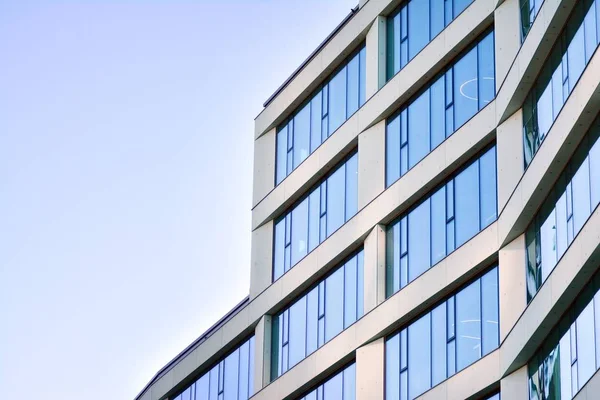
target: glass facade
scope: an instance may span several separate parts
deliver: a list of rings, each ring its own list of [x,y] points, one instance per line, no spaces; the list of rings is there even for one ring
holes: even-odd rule
[[[597,274],[579,296],[548,337],[529,363],[529,400],[571,400],[600,367],[600,275]]]
[[[254,373],[254,336],[247,341],[218,363],[208,372],[203,375],[195,382],[180,394],[173,399],[175,400],[248,400],[254,393],[253,385]]]
[[[364,291],[363,276],[363,270],[364,256],[361,250],[288,308],[272,319],[271,381],[291,368],[363,316],[363,295]]]
[[[455,18],[467,7],[471,4],[473,0],[409,0],[404,3],[387,17],[387,48],[386,77],[388,81],[398,72],[413,58]]]
[[[551,53],[533,87],[526,99],[523,106],[524,142],[524,150],[525,168],[529,165],[542,143],[593,54],[599,43],[600,35],[600,9],[599,0],[583,0],[577,2],[565,28],[559,36]]]
[[[355,364],[352,364],[315,389],[299,400],[354,400],[356,397],[356,369]]]
[[[390,400],[411,400],[478,360],[498,347],[499,343],[499,308],[498,271],[495,267],[413,322],[399,332],[386,340],[385,357],[385,399]]]
[[[535,19],[539,11],[544,0],[520,0],[521,22],[521,41],[523,42],[528,34]]]
[[[600,142],[598,138],[600,134],[600,119],[597,119],[580,144],[573,157],[569,162],[526,232],[526,253],[527,297],[529,303],[572,242],[600,201]]]
[[[276,186],[286,177],[365,103],[365,78],[366,52],[364,44],[361,49],[357,52],[335,73],[326,82],[288,121],[278,128],[276,139],[276,167],[275,180]]]
[[[430,196],[388,227],[386,236],[386,296],[389,297],[412,281],[497,219],[496,150],[495,145],[466,167]]]
[[[299,202],[288,212],[277,220],[275,224],[274,241],[273,280],[277,279],[291,268],[318,245],[339,228],[357,212],[358,193],[358,154],[356,153],[347,159],[303,199]]]
[[[386,125],[386,188],[396,181],[485,106],[495,98],[494,35],[493,31],[482,37],[479,42],[457,60],[428,87],[394,116],[388,119]]]

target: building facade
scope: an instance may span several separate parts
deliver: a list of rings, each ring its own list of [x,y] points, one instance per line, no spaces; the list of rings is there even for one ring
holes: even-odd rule
[[[600,242],[600,52],[600,0],[363,0],[266,103],[255,121],[250,296],[157,373],[135,400],[226,400],[301,399],[311,400],[498,399],[600,399]]]

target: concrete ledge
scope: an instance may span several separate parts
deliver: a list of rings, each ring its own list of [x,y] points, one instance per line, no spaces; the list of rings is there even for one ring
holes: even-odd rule
[[[417,400],[456,400],[479,399],[499,388],[500,373],[499,350],[497,349],[451,377],[429,390],[417,398]]]
[[[256,394],[253,399],[257,400],[268,399],[290,399],[298,396],[311,387],[326,379],[332,371],[338,369],[355,357],[355,352],[359,347],[384,337],[408,323],[487,268],[496,260],[498,248],[496,223],[494,223],[436,265],[371,311],[358,321]]]
[[[498,123],[502,123],[520,108],[533,85],[553,47],[558,36],[565,24],[577,0],[545,0],[542,5],[534,22],[505,79],[501,84],[497,96]]]
[[[597,399],[600,392],[600,371],[596,371],[592,377],[576,395],[572,400],[593,400]]]
[[[357,147],[358,135],[391,115],[420,90],[458,54],[470,45],[475,38],[492,24],[493,16],[492,0],[476,0],[469,7],[430,43],[380,90],[371,98],[318,148],[278,185],[256,204],[252,213],[252,230],[258,228],[268,220],[279,214],[306,194],[307,190],[315,184],[351,151]]]
[[[600,266],[600,211],[600,207],[596,209],[539,290],[501,345],[501,370],[504,377],[524,365],[528,362],[574,300]]]
[[[508,201],[499,218],[499,228],[502,244],[505,245],[524,232],[562,171],[574,153],[578,145],[587,132],[600,110],[600,52],[596,52],[551,128],[544,141]]]

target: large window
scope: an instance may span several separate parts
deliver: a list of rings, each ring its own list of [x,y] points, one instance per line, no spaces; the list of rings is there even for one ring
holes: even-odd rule
[[[387,17],[387,52],[386,77],[388,81],[413,58],[474,0],[410,0],[405,2]]]
[[[386,242],[386,296],[389,297],[412,281],[497,219],[496,169],[496,150],[494,146],[465,168],[430,196],[388,227]]]
[[[272,319],[272,325],[271,380],[275,379],[362,317],[363,313],[363,251],[361,250],[287,309]]]
[[[528,34],[539,11],[544,0],[520,0],[521,20],[521,41],[523,42]]]
[[[530,400],[571,400],[600,367],[600,274],[595,276],[553,330],[528,365],[529,373],[529,394]]]
[[[600,37],[600,9],[599,0],[583,0],[577,2],[565,28],[559,36],[551,53],[533,87],[527,97],[523,106],[524,142],[524,152],[525,168],[531,162],[580,77],[598,45]]]
[[[387,120],[386,129],[386,187],[390,186],[485,106],[495,98],[494,40],[493,31],[483,36],[481,40],[463,55],[428,87],[397,114]]]
[[[358,193],[358,154],[356,153],[347,159],[332,173],[317,186],[311,193],[298,203],[288,212],[277,220],[275,224],[274,241],[273,280],[277,279],[291,268],[318,245],[339,228],[357,212]]]
[[[229,355],[218,363],[208,372],[203,375],[194,383],[173,399],[175,400],[248,400],[254,393],[253,385],[254,373],[254,337],[252,337]]]
[[[597,119],[590,130],[584,138],[539,211],[526,233],[526,240],[527,300],[531,300],[572,242],[600,201],[600,142],[598,138],[600,134],[600,119]]]
[[[299,400],[352,400],[356,399],[356,368],[354,363],[353,363],[321,385]]]
[[[493,268],[396,334],[386,339],[385,382],[386,400],[413,399],[478,360],[498,347],[499,337],[498,273],[497,268]]]
[[[364,46],[354,54],[311,98],[308,102],[301,107],[288,121],[278,128],[276,139],[276,186],[286,177],[363,105],[365,101],[365,77],[366,51]]]

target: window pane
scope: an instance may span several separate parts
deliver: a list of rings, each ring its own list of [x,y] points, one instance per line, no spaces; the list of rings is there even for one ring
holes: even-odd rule
[[[583,23],[577,30],[572,40],[569,44],[568,49],[569,86],[571,92],[572,91],[577,81],[583,72],[585,65],[585,54],[584,31]],[[575,21],[579,18],[574,18],[569,22],[575,22],[579,23],[582,21]]]
[[[408,5],[408,18],[410,22],[408,26],[409,54],[409,59],[411,59],[422,50],[429,41],[429,0],[411,0]],[[419,23],[411,23],[416,21]]]
[[[430,149],[430,135],[429,130],[430,126],[429,101],[429,91],[426,91],[415,100],[408,108],[408,123],[409,169],[415,165],[429,153]],[[420,0],[412,0],[415,1],[422,1]]]
[[[210,388],[209,399],[212,400],[217,400],[219,389],[218,391],[219,379],[219,368],[220,367],[216,366],[210,370]]]
[[[278,184],[286,177],[287,163],[286,165],[287,155],[287,124],[277,133],[276,138],[277,143],[276,166],[276,183]]]
[[[196,400],[208,400],[209,398],[209,373],[207,373],[201,377],[195,384]]]
[[[561,385],[561,399],[571,399],[571,366],[570,337],[570,333],[567,329],[567,331],[564,335],[560,340],[559,351],[559,361]]]
[[[446,303],[442,303],[432,311],[431,317],[432,319],[432,386],[435,386],[446,378],[446,368],[447,364],[446,355],[447,350],[446,327]]]
[[[327,179],[327,238],[340,227],[342,226],[345,220],[344,218],[345,210],[345,168],[342,166]]]
[[[238,392],[238,384],[239,362],[239,350],[236,350],[230,355],[225,359],[224,378],[224,400],[237,400]]]
[[[306,332],[307,336],[306,341],[306,355],[309,355],[317,349],[318,327],[318,288],[315,288],[309,292],[307,296],[307,315]]]
[[[319,187],[311,193],[308,200],[309,201],[308,232],[308,252],[312,251],[312,250],[318,246],[319,242],[320,232],[319,234],[320,216],[320,189]]]
[[[347,82],[348,86],[347,101],[347,117],[350,117],[359,107],[359,55],[357,54],[347,65]]]
[[[432,150],[445,140],[445,134],[446,130],[445,123],[445,92],[444,77],[441,77],[431,86],[430,91],[431,112],[430,116],[431,120],[431,142],[430,146]]]
[[[441,0],[430,0],[431,14],[431,35],[430,39],[432,39],[438,35],[443,29],[445,24],[445,17],[444,13],[445,1]]]
[[[400,383],[399,379],[400,371],[400,359],[399,355],[400,351],[399,344],[399,334],[387,339],[385,349],[386,353],[385,362],[385,396],[386,400],[400,400]]]
[[[589,166],[587,157],[580,166],[572,179],[573,201],[574,227],[575,232],[579,231],[590,216],[590,191],[589,186],[590,182],[589,177]]]
[[[254,378],[249,375],[249,351],[250,343],[251,342],[247,341],[240,347],[239,352],[240,356],[239,363],[239,373],[238,396],[237,400],[247,400],[249,397],[249,379]]]
[[[480,282],[477,280],[456,294],[456,331],[457,353],[457,371],[461,370],[481,357],[481,323],[480,318],[481,314],[480,305]]]
[[[356,379],[356,371],[355,364],[353,364],[346,368],[343,372],[343,400],[354,400],[356,397],[356,391],[355,387]]]
[[[557,260],[556,249],[556,225],[554,208],[547,218],[542,224],[540,228],[540,242],[542,266],[542,275],[541,280],[544,281],[556,264]]]
[[[400,11],[396,15],[388,17],[387,22],[387,53],[386,74],[387,80],[391,79],[400,68]]]
[[[477,64],[477,49],[472,49],[457,62],[453,67],[454,75],[454,94],[455,128],[457,129],[472,117],[478,110],[478,103]]]
[[[303,161],[308,157],[310,150],[310,104],[307,104],[302,110],[298,112],[294,118],[294,144],[293,148],[294,154],[293,161],[294,159],[294,169]]]
[[[329,277],[327,278],[325,288],[325,316],[326,320],[325,327],[325,341],[328,342],[330,340],[343,330],[343,314],[342,310],[344,309],[343,299],[344,281],[344,273],[343,268],[340,268]]]
[[[356,257],[357,259],[357,267],[358,271],[357,272],[358,276],[357,281],[357,319],[361,318],[364,313],[364,252],[362,249]]]
[[[289,369],[295,365],[305,357],[306,345],[306,297],[303,297],[290,307],[289,316],[290,321],[289,322]]]
[[[536,108],[538,120],[538,129],[539,141],[541,142],[548,132],[553,122],[553,112],[552,89],[552,85],[551,80],[539,97]],[[534,147],[536,153],[538,146]]]
[[[484,107],[494,99],[495,95],[495,78],[494,55],[494,33],[492,32],[478,44],[478,74],[479,94],[478,96],[480,109]]]
[[[307,198],[293,209],[292,214],[291,238],[292,240],[291,244],[292,248],[291,261],[291,266],[295,265],[300,260],[308,253],[308,200]]]
[[[311,149],[310,151],[313,152],[321,143],[321,91],[311,100],[311,137],[310,141]]]
[[[357,308],[357,257],[353,257],[344,265],[344,289],[343,293],[344,301],[344,328],[346,328],[355,322],[357,318],[356,312]]]
[[[473,0],[453,0],[454,6],[454,18],[455,18],[470,5]]]
[[[496,150],[494,148],[490,150],[480,158],[480,198],[481,208],[480,217],[481,229],[486,227],[496,220],[497,211],[496,170]]]
[[[400,222],[398,222],[389,228],[386,233],[386,298],[391,296],[394,293],[400,289],[400,232]]]
[[[336,375],[332,378],[326,382],[325,381],[323,392],[324,396],[324,400],[334,400],[343,399],[343,376],[341,373]]]
[[[600,140],[597,140],[590,150],[590,173],[591,193],[592,209],[598,205],[600,201]],[[600,9],[600,3],[596,6]]]
[[[332,134],[346,119],[346,68],[344,68],[334,76],[329,83],[329,134]]]
[[[498,298],[499,294],[498,279],[498,272],[496,268],[481,277],[482,309],[482,315],[483,319],[482,326],[482,355],[485,355],[498,348],[499,342],[499,309]]]
[[[356,154],[348,160],[345,165],[346,182],[345,185],[345,217],[344,221],[346,221],[356,214],[357,210],[358,194],[358,154]]]
[[[408,277],[410,282],[412,281],[428,269],[430,265],[429,261],[430,253],[430,207],[428,199],[412,211],[408,217],[408,243],[409,265]]]
[[[590,379],[596,370],[595,361],[595,340],[594,317],[594,311],[593,302],[590,302],[577,318],[576,325],[577,323],[577,344],[579,389]]]
[[[359,107],[363,105],[366,100],[366,47],[363,47],[360,52],[359,55],[360,66],[359,71]]]
[[[431,264],[434,265],[446,256],[446,217],[445,188],[443,188],[432,195],[431,200]]]
[[[279,278],[284,272],[284,264],[285,230],[285,218],[282,218],[275,226],[274,251],[274,256],[273,279],[275,280]]]
[[[386,188],[394,182],[400,177],[400,114],[387,123],[386,128]]]
[[[431,358],[431,343],[430,314],[427,314],[408,326],[408,362],[409,380],[408,384],[409,388],[409,398],[413,399],[424,392],[431,387],[431,366],[430,362]]]
[[[454,179],[455,189],[455,210],[456,232],[456,247],[458,247],[474,236],[479,230],[479,200],[477,194],[479,193],[478,176],[478,163],[476,162],[465,169]]]

